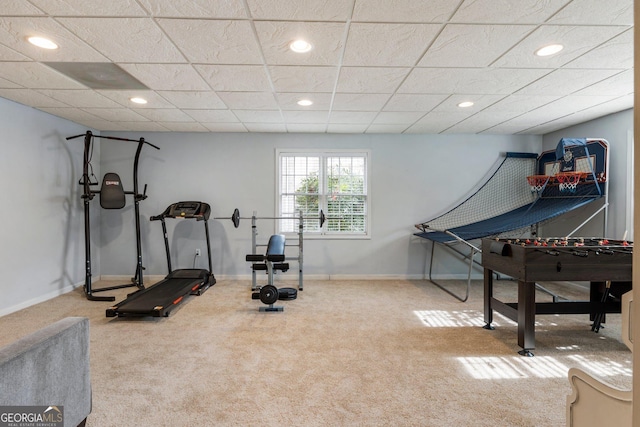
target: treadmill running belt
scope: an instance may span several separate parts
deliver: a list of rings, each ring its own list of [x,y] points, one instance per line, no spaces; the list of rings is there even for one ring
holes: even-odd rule
[[[184,297],[191,293],[193,288],[198,286],[203,282],[201,278],[170,278],[161,281],[144,290],[133,294],[128,298],[115,306],[107,310],[107,317],[122,316],[168,316],[170,310]]]

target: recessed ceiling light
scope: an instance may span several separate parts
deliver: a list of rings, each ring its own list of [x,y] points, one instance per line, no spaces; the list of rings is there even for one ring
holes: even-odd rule
[[[143,98],[139,97],[134,97],[130,98],[130,101],[137,104],[147,104],[147,100]]]
[[[52,41],[48,39],[41,37],[32,36],[27,39],[30,43],[36,46],[46,49],[57,49],[58,45]]]
[[[301,106],[309,106],[313,104],[314,103],[310,100],[306,99],[302,99],[298,101],[297,104]]]
[[[542,47],[534,52],[538,56],[549,56],[555,54],[559,52],[563,49],[563,45],[559,44],[553,44]]]
[[[474,103],[470,101],[466,101],[458,104],[457,106],[461,108],[466,108],[470,107],[474,105]]]
[[[304,53],[308,52],[312,49],[312,45],[306,41],[304,40],[300,39],[292,42],[291,42],[289,46],[291,50],[297,53]]]

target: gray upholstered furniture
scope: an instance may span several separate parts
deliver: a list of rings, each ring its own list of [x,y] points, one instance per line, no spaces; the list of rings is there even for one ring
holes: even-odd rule
[[[87,318],[75,317],[68,317],[43,328],[0,349],[0,406],[63,406],[65,427],[83,426],[92,408],[89,360],[89,322]]]

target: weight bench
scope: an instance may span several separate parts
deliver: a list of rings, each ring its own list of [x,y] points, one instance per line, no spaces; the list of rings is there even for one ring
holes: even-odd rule
[[[260,307],[259,311],[264,312],[272,312],[283,311],[284,307],[272,305],[279,300],[292,300],[297,298],[297,290],[293,288],[283,288],[279,289],[274,286],[274,274],[278,271],[286,272],[289,268],[289,264],[285,262],[285,244],[286,240],[284,235],[272,235],[269,240],[265,254],[246,254],[246,262],[252,262],[252,269],[255,271],[266,271],[268,277],[266,285],[258,288],[258,292],[252,293],[252,299],[259,299],[265,304],[269,305],[269,307]]]

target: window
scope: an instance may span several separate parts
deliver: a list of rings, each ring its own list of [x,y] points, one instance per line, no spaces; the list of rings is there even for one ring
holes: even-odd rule
[[[278,153],[278,187],[279,191],[277,204],[279,211],[276,216],[299,218],[299,211],[303,216],[304,232],[311,235],[337,237],[365,237],[369,235],[368,160],[368,152],[337,151],[327,152],[297,152],[283,151]],[[280,233],[289,233],[298,232],[298,219],[280,219],[278,223]],[[321,228],[318,218],[322,212],[325,217],[325,222]]]

